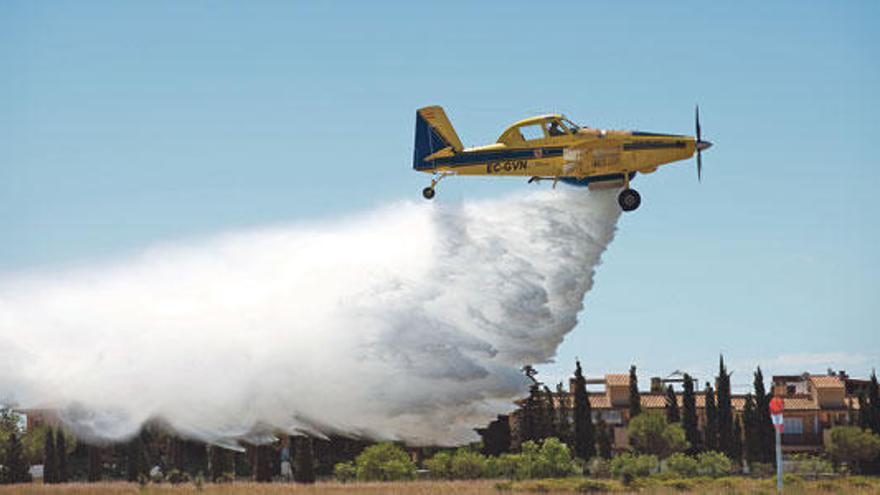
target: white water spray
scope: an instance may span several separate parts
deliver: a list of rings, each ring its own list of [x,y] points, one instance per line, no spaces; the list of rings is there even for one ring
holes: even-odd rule
[[[601,254],[612,239],[619,212],[613,191],[559,190],[457,205],[401,203],[355,219],[310,227],[288,227],[229,234],[205,242],[156,248],[133,259],[111,265],[16,277],[0,281],[0,397],[13,397],[21,406],[59,409],[62,419],[81,436],[119,440],[135,434],[144,422],[159,417],[182,435],[222,444],[272,431],[355,434],[419,444],[449,445],[474,440],[474,429],[513,407],[511,401],[528,390],[520,366],[550,361],[565,334],[573,328]]]

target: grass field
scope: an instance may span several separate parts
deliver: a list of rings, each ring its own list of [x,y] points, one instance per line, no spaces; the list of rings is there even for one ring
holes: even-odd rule
[[[0,495],[87,494],[109,495],[114,494],[157,494],[202,493],[222,495],[269,494],[335,495],[350,494],[380,495],[433,495],[514,494],[519,495],[553,493],[582,493],[608,490],[613,493],[670,494],[775,494],[775,485],[772,479],[761,480],[732,477],[714,480],[704,479],[693,479],[666,481],[640,479],[631,487],[626,487],[615,481],[599,481],[580,478],[515,482],[492,480],[464,481],[434,481],[371,483],[352,483],[320,482],[314,485],[241,483],[227,484],[206,484],[200,488],[192,484],[171,485],[167,484],[151,484],[143,486],[133,483],[110,482],[98,483],[72,483],[57,485],[27,484],[0,486]],[[786,487],[785,494],[880,494],[880,478],[851,477],[831,480],[807,481],[792,479]]]

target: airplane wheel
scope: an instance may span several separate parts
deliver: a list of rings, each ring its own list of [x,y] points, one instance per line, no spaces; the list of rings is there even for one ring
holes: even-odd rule
[[[431,187],[425,187],[422,192],[424,197],[424,198],[429,200],[432,199],[435,195],[435,189]]]
[[[635,210],[640,206],[641,200],[639,193],[633,189],[626,189],[621,191],[618,197],[618,202],[623,211],[631,211]]]

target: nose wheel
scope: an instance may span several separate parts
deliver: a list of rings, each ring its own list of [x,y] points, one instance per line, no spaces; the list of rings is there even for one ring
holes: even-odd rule
[[[640,206],[641,200],[640,194],[634,189],[627,188],[620,192],[618,198],[618,202],[622,210],[627,212],[636,210]]]
[[[435,194],[435,189],[432,187],[427,187],[423,189],[422,193],[424,198],[428,200],[430,200],[434,198]]]

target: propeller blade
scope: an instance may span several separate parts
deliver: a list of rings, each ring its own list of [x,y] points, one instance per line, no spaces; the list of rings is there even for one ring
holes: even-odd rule
[[[695,108],[695,116],[696,132],[697,142],[701,141],[701,128],[699,118],[699,107],[698,104]]]
[[[697,166],[698,178],[698,182],[701,182],[701,172],[702,166],[701,155],[701,151],[697,151]]]

